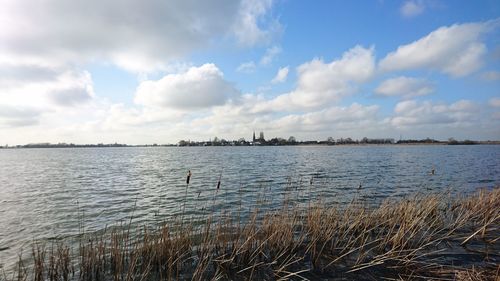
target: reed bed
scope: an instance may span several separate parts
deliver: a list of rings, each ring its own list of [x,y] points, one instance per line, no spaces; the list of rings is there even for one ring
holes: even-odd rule
[[[330,206],[318,200],[301,205],[291,205],[286,196],[276,211],[265,211],[257,207],[249,212],[246,218],[226,212],[210,213],[196,221],[184,216],[152,229],[146,226],[132,228],[132,223],[108,229],[100,233],[82,233],[77,249],[60,242],[49,245],[34,243],[30,258],[20,256],[16,271],[8,276],[4,274],[0,280],[262,280],[500,280],[500,248],[498,243],[500,230],[500,187],[464,196],[428,195],[415,195],[400,199],[389,199],[374,208],[356,199],[344,206]]]

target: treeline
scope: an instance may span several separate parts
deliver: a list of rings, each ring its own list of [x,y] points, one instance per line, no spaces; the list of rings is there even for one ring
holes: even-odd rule
[[[216,137],[212,140],[206,141],[191,141],[181,140],[176,146],[273,146],[296,145],[353,145],[376,144],[431,144],[454,145],[494,144],[500,144],[500,141],[477,141],[465,140],[461,141],[451,138],[446,141],[442,141],[428,138],[424,139],[403,139],[396,141],[392,138],[369,138],[365,137],[360,140],[349,138],[351,137],[335,139],[331,137],[321,141],[317,140],[297,141],[295,137],[292,136],[287,139],[278,137],[272,138],[268,140],[262,139],[257,139],[254,141],[248,141],[243,138],[236,140],[230,140],[220,139]]]
[[[31,143],[29,144],[23,145],[7,146],[9,145],[4,146],[0,146],[0,148],[70,148],[91,147],[126,147],[130,145],[124,144],[115,143],[109,144],[105,144],[101,143],[95,144],[85,144],[63,143],[59,143],[55,144],[49,143]]]
[[[400,140],[396,143],[401,144],[438,144],[459,145],[469,145],[480,144],[499,143],[497,142],[493,142],[489,141],[485,142],[481,142],[469,140],[463,140],[461,141],[453,139],[455,138],[450,138],[446,141],[440,141],[432,139],[426,138],[427,139],[417,140],[412,139],[406,140]]]
[[[345,145],[368,144],[451,144],[449,145],[462,144],[496,143],[498,142],[481,142],[466,140],[462,141],[458,141],[452,138],[447,141],[441,141],[428,138],[420,140],[416,139],[400,140],[396,141],[392,138],[369,138],[365,137],[360,140],[349,138],[351,137],[335,139],[331,137],[321,141],[317,140],[297,141],[295,137],[292,136],[287,139],[278,137],[272,138],[268,140],[262,139],[257,139],[254,141],[248,141],[243,138],[236,140],[230,140],[220,139],[216,137],[212,140],[204,141],[190,141],[183,140],[179,141],[178,146],[272,146],[295,145]]]
[[[175,144],[160,144],[132,145],[116,143],[103,144],[105,143],[91,144],[57,143],[58,144],[46,143],[33,143],[22,145],[8,146],[10,145],[0,146],[0,149],[15,148],[71,148],[114,147],[146,147],[169,146],[257,146],[314,145],[353,145],[376,144],[430,144],[453,145],[497,144],[500,144],[500,141],[484,141],[458,140],[451,138],[446,141],[442,141],[428,138],[424,139],[404,139],[396,141],[392,138],[369,138],[365,137],[360,140],[349,138],[351,137],[335,139],[331,136],[325,140],[313,140],[299,141],[292,136],[287,139],[276,137],[268,140],[262,139],[257,139],[254,141],[248,141],[243,138],[236,140],[230,140],[220,139],[216,137],[212,140],[206,141],[196,141],[182,140]]]

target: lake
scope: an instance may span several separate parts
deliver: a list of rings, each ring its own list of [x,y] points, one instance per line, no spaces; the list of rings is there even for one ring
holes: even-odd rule
[[[376,204],[388,197],[400,197],[408,194],[438,192],[467,193],[482,187],[491,188],[500,184],[500,145],[455,146],[437,145],[393,145],[389,146],[297,146],[275,147],[142,147],[108,148],[0,149],[0,264],[7,270],[11,268],[22,248],[25,255],[30,256],[32,240],[54,241],[76,237],[83,227],[86,232],[99,231],[110,225],[126,222],[132,217],[135,224],[154,225],[182,214],[185,205],[184,215],[194,217],[209,212],[234,212],[253,208],[258,204],[264,208],[278,208],[287,194],[292,194],[288,200],[302,202],[318,198],[328,203],[344,204],[356,197],[364,200],[369,204]],[[193,174],[186,190],[186,176],[189,169]],[[219,177],[222,185],[217,191]]]

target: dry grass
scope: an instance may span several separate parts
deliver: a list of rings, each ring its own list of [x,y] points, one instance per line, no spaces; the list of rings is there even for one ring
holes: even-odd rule
[[[242,223],[238,217],[222,212],[217,216],[208,213],[199,227],[184,217],[151,230],[146,227],[131,229],[131,224],[105,231],[101,234],[82,234],[77,250],[60,243],[49,246],[34,244],[31,258],[24,260],[20,257],[16,272],[11,278],[4,275],[0,279],[11,280],[316,280],[320,278],[324,280],[499,280],[500,187],[492,190],[482,190],[475,194],[459,198],[440,195],[416,195],[400,200],[388,200],[376,208],[366,207],[362,202],[354,201],[349,206],[339,207],[328,206],[320,202],[309,202],[301,207],[289,205],[287,197],[278,211],[265,212],[256,207]]]

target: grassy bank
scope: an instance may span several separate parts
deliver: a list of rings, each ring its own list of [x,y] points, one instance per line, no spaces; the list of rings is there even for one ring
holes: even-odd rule
[[[50,244],[34,243],[31,253],[21,255],[15,273],[0,276],[0,280],[289,280],[419,280],[424,279],[447,280],[498,280],[500,275],[500,249],[498,241],[500,230],[500,187],[489,191],[483,190],[465,197],[452,197],[441,194],[431,195],[417,195],[397,200],[389,200],[374,208],[356,200],[346,206],[329,206],[320,201],[307,203],[301,207],[292,206],[285,200],[278,211],[268,212],[255,208],[244,221],[236,215],[222,212],[197,219],[180,218],[154,229],[132,227],[130,223],[100,233],[82,234],[77,247],[72,247],[63,241]]]

